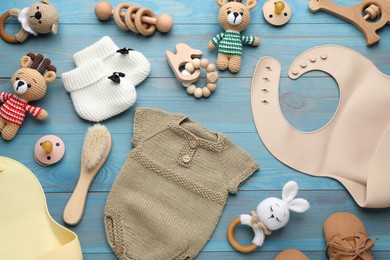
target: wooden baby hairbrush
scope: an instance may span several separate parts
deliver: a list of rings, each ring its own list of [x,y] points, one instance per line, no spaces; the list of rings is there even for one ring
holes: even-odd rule
[[[167,14],[162,14],[157,18],[153,11],[149,9],[138,6],[134,6],[128,3],[121,3],[114,8],[113,9],[112,5],[108,2],[103,1],[98,3],[95,8],[95,13],[97,17],[101,20],[108,20],[113,16],[116,23],[120,28],[127,31],[130,30],[136,33],[140,33],[146,36],[153,34],[156,30],[156,29],[163,33],[167,33],[172,29],[173,25],[173,20],[171,16]],[[126,11],[122,13],[122,9],[126,9]]]
[[[82,149],[80,172],[80,176],[77,185],[64,210],[63,219],[66,224],[73,226],[78,224],[81,220],[83,213],[88,193],[88,191],[93,180],[107,159],[111,150],[112,142],[111,136],[107,128],[99,124],[97,124],[88,129]]]

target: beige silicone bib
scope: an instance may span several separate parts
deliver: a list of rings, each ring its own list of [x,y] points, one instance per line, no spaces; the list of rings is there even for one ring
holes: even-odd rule
[[[297,58],[292,65],[288,73],[290,78],[295,79],[310,71],[317,70],[323,71],[329,74],[336,80],[340,90],[340,99],[338,109],[333,117],[327,125],[316,131],[307,133],[294,129],[283,116],[279,102],[279,82],[281,71],[281,66],[275,59],[268,57],[263,58],[258,62],[253,78],[251,92],[251,102],[254,121],[258,132],[267,149],[279,160],[285,164],[299,171],[315,176],[327,176],[338,180],[346,187],[356,201],[361,207],[380,208],[390,206],[390,109],[390,77],[382,73],[366,58],[353,50],[337,46],[320,46],[307,51]]]
[[[0,156],[0,260],[82,260],[83,258],[78,238],[76,234],[61,226],[52,219],[47,209],[45,195],[38,181],[32,172],[27,168],[18,162],[8,158]]]

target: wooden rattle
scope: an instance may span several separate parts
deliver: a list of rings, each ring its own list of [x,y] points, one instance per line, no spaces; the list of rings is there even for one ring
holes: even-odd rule
[[[309,7],[310,11],[314,13],[320,11],[324,11],[336,16],[349,22],[356,26],[365,36],[368,46],[371,46],[380,41],[381,37],[376,32],[390,22],[390,0],[363,0],[360,4],[353,6],[342,6],[333,2],[330,0],[311,0]]]
[[[114,8],[113,9],[112,5],[108,2],[103,1],[98,3],[95,8],[95,13],[97,17],[101,20],[108,20],[113,16],[116,23],[120,28],[127,31],[130,30],[136,33],[140,33],[146,36],[153,34],[156,30],[156,29],[163,33],[167,33],[172,29],[173,25],[173,20],[171,16],[167,14],[162,14],[157,18],[153,11],[149,9],[138,6],[134,6],[128,3],[121,3]],[[121,11],[126,8],[125,12]]]
[[[209,97],[216,89],[216,83],[218,79],[218,75],[215,68],[215,65],[210,63],[207,59],[200,59],[202,54],[201,50],[192,49],[189,45],[182,43],[176,44],[176,55],[169,51],[166,51],[166,56],[169,64],[174,73],[178,80],[182,83],[183,87],[187,88],[187,94],[193,95],[197,98],[205,97]],[[197,87],[192,84],[198,80],[200,76],[200,68],[206,69],[206,73],[207,85],[202,88]],[[184,70],[180,72],[180,68],[184,66]]]
[[[239,252],[246,253],[253,252],[257,247],[261,247],[265,239],[265,235],[271,235],[272,231],[279,229],[287,225],[290,217],[290,211],[302,213],[309,209],[310,205],[305,199],[295,197],[298,191],[298,185],[295,181],[290,181],[284,185],[282,193],[282,199],[271,197],[265,199],[257,206],[256,211],[252,210],[250,215],[244,214],[234,219],[229,225],[227,233],[228,240],[232,247]],[[250,226],[253,229],[255,236],[250,245],[244,246],[239,244],[234,237],[234,231],[239,224]]]
[[[63,158],[65,151],[65,145],[63,141],[59,137],[52,135],[47,135],[42,137],[36,142],[34,150],[34,157],[37,163],[42,166],[49,166],[54,164],[61,160]]]
[[[275,26],[281,26],[289,22],[290,18],[291,20],[292,13],[291,9],[288,3],[284,1],[279,1],[269,0],[264,3],[264,4],[262,9],[264,17],[268,23],[269,23]]]

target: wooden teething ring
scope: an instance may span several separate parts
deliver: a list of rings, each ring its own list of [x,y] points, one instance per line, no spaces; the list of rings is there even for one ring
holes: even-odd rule
[[[138,30],[133,18],[133,15],[135,18],[136,13],[143,7],[137,6],[131,6],[126,10],[125,17],[125,21],[126,25],[131,31],[135,33],[139,33],[139,30]]]
[[[121,12],[122,9],[128,9],[131,5],[128,3],[120,3],[114,8],[114,12],[113,13],[114,19],[117,25],[122,29],[128,31],[129,29],[124,22],[123,23],[122,17],[125,17],[125,12]]]
[[[10,12],[8,11],[1,16],[0,21],[0,36],[6,41],[10,43],[18,43],[18,39],[17,41],[16,36],[12,36],[8,35],[5,31],[5,22],[10,16]]]
[[[142,8],[140,9],[139,9],[135,16],[135,24],[137,28],[140,33],[146,36],[148,36],[152,34],[156,31],[156,25],[152,22],[156,20],[156,16],[152,10],[146,8]]]
[[[254,251],[258,247],[255,243],[254,245],[253,243],[247,246],[240,245],[236,240],[234,236],[234,232],[236,228],[240,223],[241,225],[241,221],[240,217],[237,217],[231,222],[228,228],[227,234],[228,240],[232,247],[236,250],[243,253],[249,253]]]

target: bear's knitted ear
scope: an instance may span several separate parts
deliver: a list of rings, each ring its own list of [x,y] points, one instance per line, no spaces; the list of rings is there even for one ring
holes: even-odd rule
[[[257,1],[255,0],[247,0],[246,5],[250,11],[251,10],[254,9],[257,5]]]
[[[20,67],[23,68],[29,68],[32,60],[31,59],[29,56],[23,56],[20,61]]]
[[[57,34],[57,32],[58,24],[56,23],[52,25],[51,32],[53,34]]]
[[[226,0],[217,0],[217,4],[221,7],[226,4]]]
[[[52,71],[48,71],[44,76],[45,80],[47,83],[50,82],[54,81],[56,78],[56,72]]]

